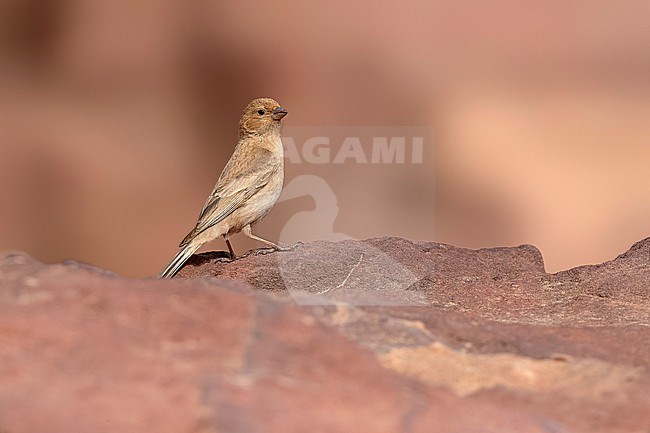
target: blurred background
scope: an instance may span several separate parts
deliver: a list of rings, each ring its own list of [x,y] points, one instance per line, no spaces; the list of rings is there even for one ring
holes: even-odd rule
[[[377,125],[430,126],[435,136],[424,148],[422,164],[315,164],[287,162],[286,183],[303,176],[256,230],[259,235],[288,242],[314,237],[365,237],[388,235],[439,241],[472,248],[530,243],[541,249],[549,272],[610,259],[650,233],[650,1],[393,1],[305,2],[294,0],[255,2],[113,0],[0,0],[0,250],[21,249],[48,263],[72,257],[131,277],[154,275],[177,253],[177,244],[193,226],[206,197],[235,146],[239,114],[251,98],[270,95],[289,110],[285,128]],[[321,197],[327,197],[322,225],[306,232],[295,216],[317,211]],[[232,242],[238,254],[259,246],[238,235]],[[221,240],[207,248],[226,249]]]

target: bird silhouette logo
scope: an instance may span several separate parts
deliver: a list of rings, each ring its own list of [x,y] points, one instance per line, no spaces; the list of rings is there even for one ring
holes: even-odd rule
[[[295,272],[296,264],[291,261],[279,260],[279,267],[285,286],[297,304],[310,305],[322,305],[345,304],[351,305],[402,306],[426,305],[424,293],[406,290],[417,282],[417,277],[406,267],[393,257],[377,248],[370,242],[358,242],[352,236],[334,231],[334,227],[339,211],[336,194],[324,178],[314,175],[301,175],[292,179],[285,187],[278,201],[281,202],[307,196],[312,198],[315,204],[314,209],[295,213],[285,224],[280,233],[280,241],[286,245],[297,240],[304,242],[330,242],[335,241],[350,242],[345,250],[345,257],[332,257],[332,262],[336,262],[341,268],[339,273],[322,266],[327,257],[313,255],[301,256],[301,279]],[[305,275],[312,279],[306,287],[304,279]],[[332,249],[332,254],[340,254],[340,250]],[[385,269],[391,269],[390,275],[386,275]]]

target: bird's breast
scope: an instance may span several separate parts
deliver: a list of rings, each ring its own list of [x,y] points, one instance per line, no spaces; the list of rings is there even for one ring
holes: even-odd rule
[[[283,184],[284,172],[283,165],[280,164],[269,179],[268,183],[253,196],[239,209],[233,215],[233,231],[236,232],[242,230],[240,229],[249,224],[253,224],[265,217],[271,210],[281,194]]]

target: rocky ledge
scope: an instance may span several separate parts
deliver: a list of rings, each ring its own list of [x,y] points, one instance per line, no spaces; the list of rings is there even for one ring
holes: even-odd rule
[[[546,274],[540,252],[531,246],[474,250],[397,238],[377,238],[364,241],[320,242],[294,246],[290,251],[250,255],[232,262],[219,252],[196,255],[174,280],[128,279],[76,262],[48,266],[20,253],[5,253],[0,259],[0,433],[57,432],[261,432],[384,432],[388,433],[445,432],[648,432],[650,421],[650,238],[640,242],[612,261],[553,274]]]

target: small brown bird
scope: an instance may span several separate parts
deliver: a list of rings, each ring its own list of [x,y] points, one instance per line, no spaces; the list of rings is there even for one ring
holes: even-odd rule
[[[259,241],[275,249],[281,249],[278,245],[252,234],[252,226],[266,215],[274,205],[281,193],[284,177],[284,153],[281,138],[281,120],[289,113],[272,98],[258,98],[249,103],[242,114],[239,125],[239,140],[233,154],[223,170],[212,192],[209,196],[200,214],[195,227],[183,240],[179,245],[182,249],[161,273],[160,278],[171,278],[180,270],[183,265],[202,245],[223,235],[233,260],[236,256],[228,239],[231,234],[242,232],[248,237]]]

